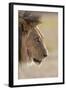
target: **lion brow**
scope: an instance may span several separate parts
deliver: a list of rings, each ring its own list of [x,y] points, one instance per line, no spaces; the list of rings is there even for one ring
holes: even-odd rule
[[[39,29],[37,25],[36,29],[37,27],[37,30],[35,29],[41,38],[44,39],[44,34],[43,36]]]

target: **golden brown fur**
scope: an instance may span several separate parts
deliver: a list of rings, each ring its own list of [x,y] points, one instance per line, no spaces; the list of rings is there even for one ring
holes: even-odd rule
[[[42,36],[37,27],[37,26],[40,22],[40,16],[31,14],[31,12],[26,12],[22,13],[22,11],[19,11],[18,18],[19,16],[19,61],[22,62],[31,62],[32,60],[36,63],[40,64],[43,58],[45,58],[47,55],[47,50],[44,44],[43,45]]]

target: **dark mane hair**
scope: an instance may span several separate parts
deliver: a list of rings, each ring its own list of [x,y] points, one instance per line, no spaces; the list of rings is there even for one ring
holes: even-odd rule
[[[26,21],[28,24],[28,22],[33,24],[37,24],[41,23],[40,18],[42,16],[35,14],[34,14],[30,11],[24,11],[26,12],[19,11],[19,23],[22,24],[24,23],[22,22]]]

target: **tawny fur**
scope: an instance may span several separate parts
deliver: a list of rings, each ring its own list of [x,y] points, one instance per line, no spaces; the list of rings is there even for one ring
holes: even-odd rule
[[[38,28],[37,27],[40,22],[40,17],[42,17],[33,13],[31,15],[31,12],[25,12],[19,11],[18,17],[19,23],[18,27],[19,25],[19,59],[20,63],[23,62],[31,62],[32,60],[36,63],[40,64],[43,58],[45,58],[47,55],[47,51],[46,47],[43,43],[42,39],[43,37]]]

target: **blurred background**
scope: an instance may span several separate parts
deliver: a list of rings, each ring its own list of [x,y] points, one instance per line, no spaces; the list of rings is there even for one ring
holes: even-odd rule
[[[42,16],[41,19],[41,24],[38,25],[40,31],[44,38],[43,37],[43,42],[44,42],[47,48],[48,52],[48,57],[44,60],[42,61],[41,65],[37,65],[33,63],[31,64],[26,64],[18,65],[18,79],[27,79],[31,78],[29,79],[34,78],[42,78],[53,77],[57,77],[58,75],[58,13],[56,12],[32,12],[35,14],[40,14]]]

